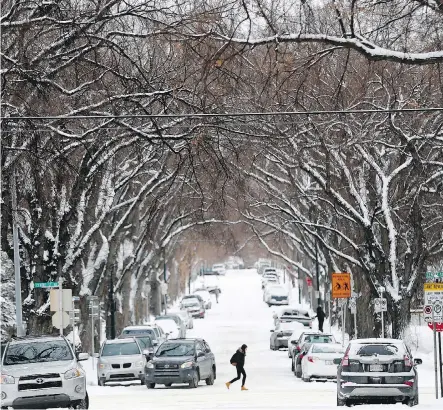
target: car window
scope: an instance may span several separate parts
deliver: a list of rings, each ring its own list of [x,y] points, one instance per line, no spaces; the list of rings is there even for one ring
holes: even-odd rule
[[[167,357],[190,356],[195,356],[195,346],[193,342],[182,343],[178,343],[164,342],[158,349],[155,355],[158,357]]]
[[[362,346],[360,345],[356,353],[357,355],[362,356],[375,356],[373,355],[388,356],[397,355],[399,352],[399,346],[392,344],[374,344],[370,345],[366,345]],[[405,349],[400,349],[403,350]]]
[[[111,356],[132,355],[136,355],[141,353],[140,349],[138,344],[134,341],[135,342],[121,343],[105,343],[102,350],[101,356]]]
[[[310,335],[304,340],[311,343],[332,343],[333,341],[331,336],[315,335]]]
[[[336,346],[329,344],[323,344],[321,345],[314,345],[312,348],[312,353],[344,353],[344,348],[341,346]]]
[[[211,351],[211,350],[208,344],[205,342],[204,345],[206,352],[206,353],[210,353]]]
[[[152,340],[149,336],[145,336],[143,337],[137,337],[137,341],[139,344],[142,350],[147,349],[153,347]]]
[[[72,352],[68,344],[63,340],[47,340],[49,341],[9,344],[4,355],[3,365],[10,365],[36,363],[40,363],[58,361],[66,361],[74,359]]]
[[[202,344],[201,342],[197,342],[196,345],[196,351],[197,355],[201,352],[205,353],[205,349],[204,349]]]

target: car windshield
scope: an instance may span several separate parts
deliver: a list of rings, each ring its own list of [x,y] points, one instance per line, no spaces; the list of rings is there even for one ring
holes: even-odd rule
[[[344,348],[341,346],[336,346],[328,344],[323,344],[321,345],[314,345],[312,348],[312,353],[344,353]]]
[[[360,346],[356,354],[360,356],[376,356],[374,355],[388,356],[397,355],[399,352],[399,346],[392,344],[372,344],[368,345]]]
[[[125,343],[109,343],[104,345],[101,356],[116,356],[131,355],[135,355],[140,354],[140,349],[136,342],[129,342]]]
[[[185,307],[199,307],[200,305],[201,304],[197,301],[193,301],[189,302],[184,302],[183,305]]]
[[[143,329],[127,329],[123,330],[122,335],[128,336],[143,335],[148,335],[152,337],[155,337],[155,335],[154,331],[150,328],[147,328]]]
[[[195,350],[194,343],[163,343],[159,348],[156,353],[156,357],[167,357],[188,356],[192,356],[195,354]]]
[[[333,341],[332,337],[331,336],[323,335],[306,335],[304,341],[310,343],[332,343]]]
[[[137,340],[142,350],[147,349],[153,347],[152,340],[149,336],[144,336],[140,337],[137,337]]]
[[[3,365],[10,365],[23,364],[47,362],[60,361],[68,361],[74,359],[72,352],[68,344],[62,340],[55,340],[51,341],[35,341],[27,343],[22,343],[10,344],[5,353]]]

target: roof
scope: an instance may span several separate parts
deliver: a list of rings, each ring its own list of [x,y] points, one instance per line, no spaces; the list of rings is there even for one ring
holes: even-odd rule
[[[177,338],[175,339],[169,339],[164,342],[165,343],[173,341],[176,342],[176,341],[191,342],[204,341],[204,339],[198,338]]]
[[[333,334],[331,333],[325,333],[318,331],[306,331],[301,334],[306,335],[318,335],[329,336],[333,336]]]
[[[403,340],[399,339],[379,338],[369,338],[365,339],[355,339],[350,341],[349,343],[352,344],[374,344],[378,343],[385,344],[404,344]]]
[[[105,343],[108,344],[120,344],[130,342],[135,342],[134,337],[127,337],[129,338],[113,339],[105,340]]]
[[[25,343],[35,341],[57,340],[66,340],[65,338],[59,335],[27,335],[29,336],[15,337],[11,338],[10,343]]]
[[[143,330],[148,328],[152,328],[157,326],[157,324],[146,324],[144,325],[137,325],[127,326],[122,330]]]

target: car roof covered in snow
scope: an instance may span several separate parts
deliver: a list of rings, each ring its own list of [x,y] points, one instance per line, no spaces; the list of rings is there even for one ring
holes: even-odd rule
[[[380,338],[369,338],[365,339],[358,339],[352,340],[348,343],[353,344],[400,344],[404,344],[403,340],[398,339]]]
[[[110,339],[105,341],[105,344],[120,344],[124,343],[135,342],[135,339],[132,337],[126,337],[128,338]]]
[[[158,325],[156,324],[146,324],[142,325],[138,325],[128,326],[123,329],[124,330],[141,330],[149,328],[155,327]]]

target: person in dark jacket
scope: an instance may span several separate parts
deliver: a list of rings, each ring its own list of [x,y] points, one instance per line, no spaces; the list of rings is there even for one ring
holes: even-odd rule
[[[232,365],[236,367],[237,373],[237,377],[226,383],[227,388],[229,389],[231,384],[240,379],[241,376],[243,376],[241,389],[242,391],[249,390],[245,386],[246,377],[246,373],[244,369],[245,359],[247,349],[247,345],[243,344],[236,352],[232,357],[230,361]]]
[[[318,319],[319,329],[320,332],[323,332],[323,326],[325,318],[325,314],[321,306],[318,306],[317,309],[317,313],[316,318]]]

